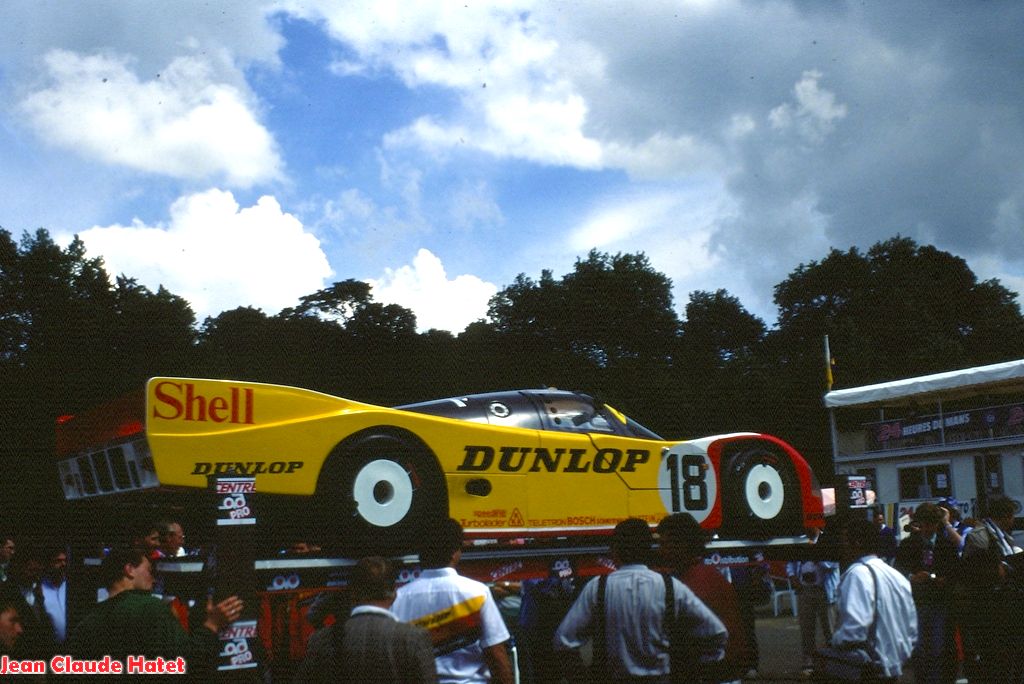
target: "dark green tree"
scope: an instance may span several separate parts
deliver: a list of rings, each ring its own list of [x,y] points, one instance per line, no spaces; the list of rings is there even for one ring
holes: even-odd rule
[[[192,347],[194,316],[185,302],[162,289],[155,295],[129,278],[120,278],[113,287],[101,259],[86,256],[84,243],[76,237],[65,249],[56,244],[45,229],[25,234],[16,244],[8,231],[0,230],[0,430],[5,437],[0,442],[0,460],[15,465],[18,476],[4,479],[0,494],[31,505],[58,499],[53,461],[56,417],[89,409],[127,391],[141,389],[147,376],[186,368]],[[13,504],[7,513],[16,516]],[[22,512],[31,518],[31,509]]]
[[[778,328],[768,335],[765,352],[772,380],[767,386],[769,403],[778,407],[772,419],[773,428],[808,454],[829,453],[827,419],[821,399],[825,386],[824,336],[829,335],[831,351],[836,359],[835,388],[850,387],[1020,358],[1024,349],[1024,322],[1014,294],[994,280],[979,281],[962,258],[902,236],[874,244],[867,252],[832,250],[823,260],[802,264],[775,288],[775,301],[779,308]]]
[[[823,261],[801,265],[775,289],[775,301],[779,308],[778,350],[785,361],[796,361],[799,355],[823,359],[822,340],[827,333],[839,362],[838,386],[852,386],[1018,358],[1024,350],[1024,322],[1014,294],[994,280],[979,281],[963,259],[931,246],[921,246],[909,238],[897,237],[874,245],[863,255],[855,247],[844,253],[834,249]]]
[[[578,259],[572,271],[556,281],[547,269],[536,282],[522,274],[492,298],[489,314],[497,330],[523,340],[530,339],[545,343],[549,349],[570,354],[596,367],[607,368],[638,359],[667,359],[678,329],[678,320],[672,308],[671,280],[651,267],[647,257],[641,253],[611,255],[592,250],[585,259]]]
[[[684,362],[696,364],[722,367],[729,364],[750,361],[761,345],[766,334],[766,326],[762,320],[745,309],[737,298],[722,288],[715,292],[703,291],[693,291],[686,306],[681,338]]]
[[[628,411],[645,412],[654,404],[661,408],[656,388],[665,383],[680,324],[672,307],[671,280],[651,267],[645,254],[607,254],[592,250],[585,259],[578,259],[572,271],[557,280],[549,270],[543,271],[538,282],[521,273],[512,284],[498,292],[490,302],[489,315],[503,353],[506,377],[518,378],[517,386],[558,386],[570,389],[584,389]],[[480,338],[482,329],[472,335]]]

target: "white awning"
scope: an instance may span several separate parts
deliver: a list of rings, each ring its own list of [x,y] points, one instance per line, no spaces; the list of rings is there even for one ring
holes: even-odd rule
[[[866,386],[831,391],[824,395],[825,407],[839,407],[881,405],[892,406],[927,400],[952,399],[981,394],[993,394],[1007,392],[1024,392],[1024,359],[1013,361],[946,372]]]

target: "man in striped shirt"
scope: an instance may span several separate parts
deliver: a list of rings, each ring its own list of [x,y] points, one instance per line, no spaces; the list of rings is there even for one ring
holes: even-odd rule
[[[513,683],[513,673],[506,642],[511,638],[489,588],[482,583],[459,575],[455,569],[461,557],[463,530],[458,521],[447,519],[441,523],[437,530],[423,539],[419,555],[422,570],[418,578],[400,589],[391,610],[399,619],[425,628],[431,633],[439,682],[464,684],[491,682],[509,684]]]

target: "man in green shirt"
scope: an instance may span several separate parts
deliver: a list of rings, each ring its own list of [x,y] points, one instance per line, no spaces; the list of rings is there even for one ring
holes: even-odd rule
[[[206,619],[190,633],[186,632],[167,604],[150,594],[154,582],[151,561],[142,549],[114,549],[104,560],[101,570],[108,592],[108,598],[96,606],[73,630],[69,644],[69,653],[76,659],[101,660],[106,656],[125,664],[130,656],[174,660],[184,658],[188,674],[199,681],[205,678],[200,674],[213,668],[220,648],[217,633],[240,616],[243,602],[235,595],[216,604],[208,600],[206,608]]]

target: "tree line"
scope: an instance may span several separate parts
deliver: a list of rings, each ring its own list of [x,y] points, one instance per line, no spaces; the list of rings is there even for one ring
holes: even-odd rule
[[[81,240],[61,248],[44,229],[16,238],[0,228],[0,457],[5,473],[0,495],[28,506],[58,497],[53,461],[55,421],[142,387],[154,375],[212,377],[295,385],[366,402],[391,405],[493,390],[550,386],[583,391],[607,401],[667,438],[690,438],[738,430],[769,432],[790,441],[804,454],[824,483],[832,477],[827,417],[821,401],[825,386],[824,335],[829,335],[836,358],[836,387],[846,387],[1024,357],[1024,321],[1015,295],[996,280],[979,280],[962,258],[899,235],[862,251],[833,249],[821,259],[797,266],[773,291],[779,317],[771,328],[726,290],[691,292],[679,316],[668,277],[654,269],[644,254],[590,252],[561,277],[545,269],[536,280],[522,273],[492,298],[487,316],[457,335],[437,330],[417,332],[415,313],[401,306],[376,302],[369,284],[349,278],[301,298],[296,305],[273,314],[243,306],[199,321],[185,300],[161,286],[154,292],[126,274],[111,279],[100,258],[87,257]]]

